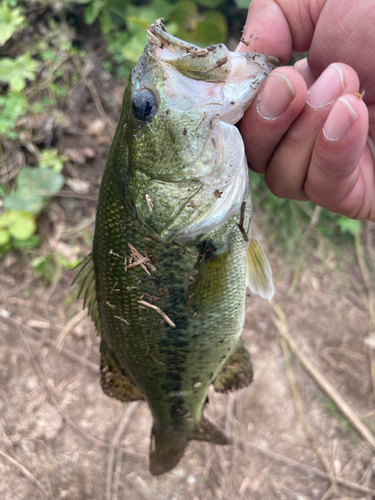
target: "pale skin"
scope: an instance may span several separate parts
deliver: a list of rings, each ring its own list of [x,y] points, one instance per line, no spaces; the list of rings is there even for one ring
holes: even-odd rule
[[[237,50],[241,52],[257,52],[278,57],[283,64],[289,60],[291,53],[309,51],[308,58],[298,62],[294,66],[275,69],[268,78],[263,89],[244,116],[241,125],[249,166],[257,172],[264,173],[268,187],[277,196],[299,200],[309,200],[329,210],[353,218],[375,220],[375,0],[252,0],[242,38],[249,44],[240,43]],[[363,98],[358,94],[364,92]]]

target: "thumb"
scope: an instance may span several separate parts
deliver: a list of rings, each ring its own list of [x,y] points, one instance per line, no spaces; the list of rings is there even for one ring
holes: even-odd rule
[[[282,63],[286,63],[289,59],[293,50],[297,52],[303,52],[309,49],[316,24],[326,0],[316,2],[316,8],[311,7],[311,0],[258,0],[253,0],[250,5],[241,41],[236,51],[241,52],[257,52],[278,57]]]

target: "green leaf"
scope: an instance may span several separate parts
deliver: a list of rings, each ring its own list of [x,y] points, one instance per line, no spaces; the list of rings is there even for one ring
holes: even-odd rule
[[[4,229],[0,229],[0,246],[4,245],[9,242],[10,236],[8,231]]]
[[[59,191],[64,184],[64,176],[50,169],[44,168],[38,168],[24,167],[18,175],[17,180],[18,191],[27,192],[44,191],[48,191],[52,193]]]
[[[170,23],[177,23],[181,31],[182,30],[187,30],[187,28],[192,26],[195,27],[197,23],[198,14],[196,5],[190,1],[183,1],[176,4],[174,12],[170,15]],[[181,32],[177,35],[183,36]]]
[[[215,11],[207,11],[203,14],[201,22],[197,26],[193,32],[194,39],[195,43],[204,47],[213,44],[222,43],[226,39],[227,33],[227,23],[224,15],[219,12]]]
[[[22,10],[19,8],[11,9],[6,5],[0,5],[0,46],[4,45],[5,43],[14,33],[20,29],[25,19],[25,17],[21,14]]]
[[[113,26],[112,23],[111,16],[107,8],[103,8],[103,9],[100,14],[99,19],[102,33],[106,35],[106,33],[107,35]]]
[[[26,99],[19,93],[10,91],[6,95],[0,96],[0,135],[7,136],[11,136],[16,125],[16,122],[19,117],[25,114],[28,108],[28,103]]]
[[[94,23],[98,17],[102,9],[105,5],[104,1],[99,0],[95,0],[85,7],[84,14],[84,18],[86,23],[90,25]]]
[[[251,0],[234,0],[236,5],[239,9],[248,9],[251,2]]]
[[[149,8],[154,12],[156,16],[153,22],[158,18],[162,17],[166,19],[168,19],[173,11],[174,11],[176,7],[171,1],[159,0],[155,0],[151,2],[147,8]],[[224,0],[219,0],[222,1]]]
[[[18,212],[13,225],[9,228],[9,232],[11,236],[18,240],[25,240],[29,238],[36,230],[36,223],[34,217],[30,213],[26,212]]]
[[[40,242],[40,238],[38,235],[34,234],[33,235],[28,238],[29,239],[21,240],[15,240],[13,243],[13,247],[17,249],[32,248],[39,246]]]
[[[43,205],[43,196],[37,195],[25,190],[26,191],[17,191],[8,196],[4,201],[4,206],[7,210],[22,211],[26,211],[32,214],[36,214],[42,209]]]
[[[54,254],[49,254],[47,255],[38,257],[32,260],[31,263],[32,269],[35,275],[52,283],[56,277],[56,259]]]
[[[35,79],[36,73],[40,67],[40,63],[34,59],[32,59],[29,53],[19,56],[15,59],[4,57],[0,59],[0,81],[7,82],[12,90],[16,91],[20,91],[26,86],[26,79],[33,80]]]
[[[132,31],[137,28],[144,30],[146,30],[149,24],[154,23],[156,19],[162,17],[166,19],[170,16],[171,13],[175,10],[176,6],[172,5],[164,0],[155,0],[146,6],[139,6],[131,5],[127,10],[127,15],[125,18],[127,25],[128,29]]]
[[[141,30],[137,34],[136,36],[132,37],[130,41],[123,48],[122,53],[125,59],[133,63],[136,63],[143,51],[147,41],[145,34],[145,31]]]
[[[46,149],[42,151],[39,160],[39,166],[42,168],[52,168],[56,172],[61,172],[65,161],[68,160],[66,156],[58,154],[58,150],[55,148],[50,149]]]
[[[197,4],[205,7],[212,8],[216,8],[224,2],[226,0],[197,0]],[[245,0],[248,2],[249,4],[249,0]]]
[[[348,233],[355,237],[360,230],[361,226],[361,221],[357,220],[350,219],[344,216],[340,216],[337,221],[339,227],[342,234]]]
[[[4,228],[8,227],[12,225],[16,217],[16,211],[6,211],[0,218],[0,228]]]

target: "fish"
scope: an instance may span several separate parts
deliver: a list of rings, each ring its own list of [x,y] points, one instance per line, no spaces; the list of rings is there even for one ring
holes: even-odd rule
[[[122,110],[101,182],[94,227],[92,251],[78,266],[74,283],[80,285],[78,297],[83,298],[101,338],[101,385],[105,394],[124,402],[145,399],[153,416],[150,444],[150,471],[153,476],[163,474],[178,464],[190,440],[199,440],[221,445],[231,444],[231,438],[203,415],[210,384],[221,393],[247,386],[253,379],[251,359],[240,338],[245,320],[246,288],[270,300],[274,291],[270,266],[260,244],[253,235],[253,208],[244,144],[236,126],[270,72],[278,63],[276,58],[253,53],[243,54],[230,52],[223,43],[201,48],[172,36],[159,19],[148,27],[146,48],[131,73],[124,95]]]

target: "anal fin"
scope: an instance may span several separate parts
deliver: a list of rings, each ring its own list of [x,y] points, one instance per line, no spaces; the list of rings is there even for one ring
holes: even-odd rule
[[[227,445],[232,444],[232,439],[220,428],[204,417],[203,416],[201,421],[197,423],[192,434],[189,437],[190,440],[204,441],[219,445]]]
[[[258,294],[263,298],[270,300],[273,296],[274,292],[274,288],[272,278],[272,271],[264,252],[256,238],[252,237],[248,250],[247,255],[246,278],[246,284],[252,292]]]
[[[253,379],[253,368],[250,356],[241,339],[240,339],[234,352],[228,359],[220,372],[216,378],[213,384],[215,391],[222,393],[224,393],[240,389],[249,386]]]
[[[94,263],[92,254],[91,253],[85,257],[74,269],[77,273],[77,277],[73,280],[72,285],[77,284],[80,286],[77,298],[84,298],[84,308],[87,307],[90,315],[95,324],[98,335],[101,335],[102,331],[102,327],[100,315],[99,306],[97,299],[96,282]]]
[[[103,339],[102,338],[100,347],[101,353],[101,363],[100,367],[101,377],[101,385],[103,391],[107,396],[115,398],[123,402],[127,402],[144,399],[144,395],[119,365],[117,361],[108,348]]]

